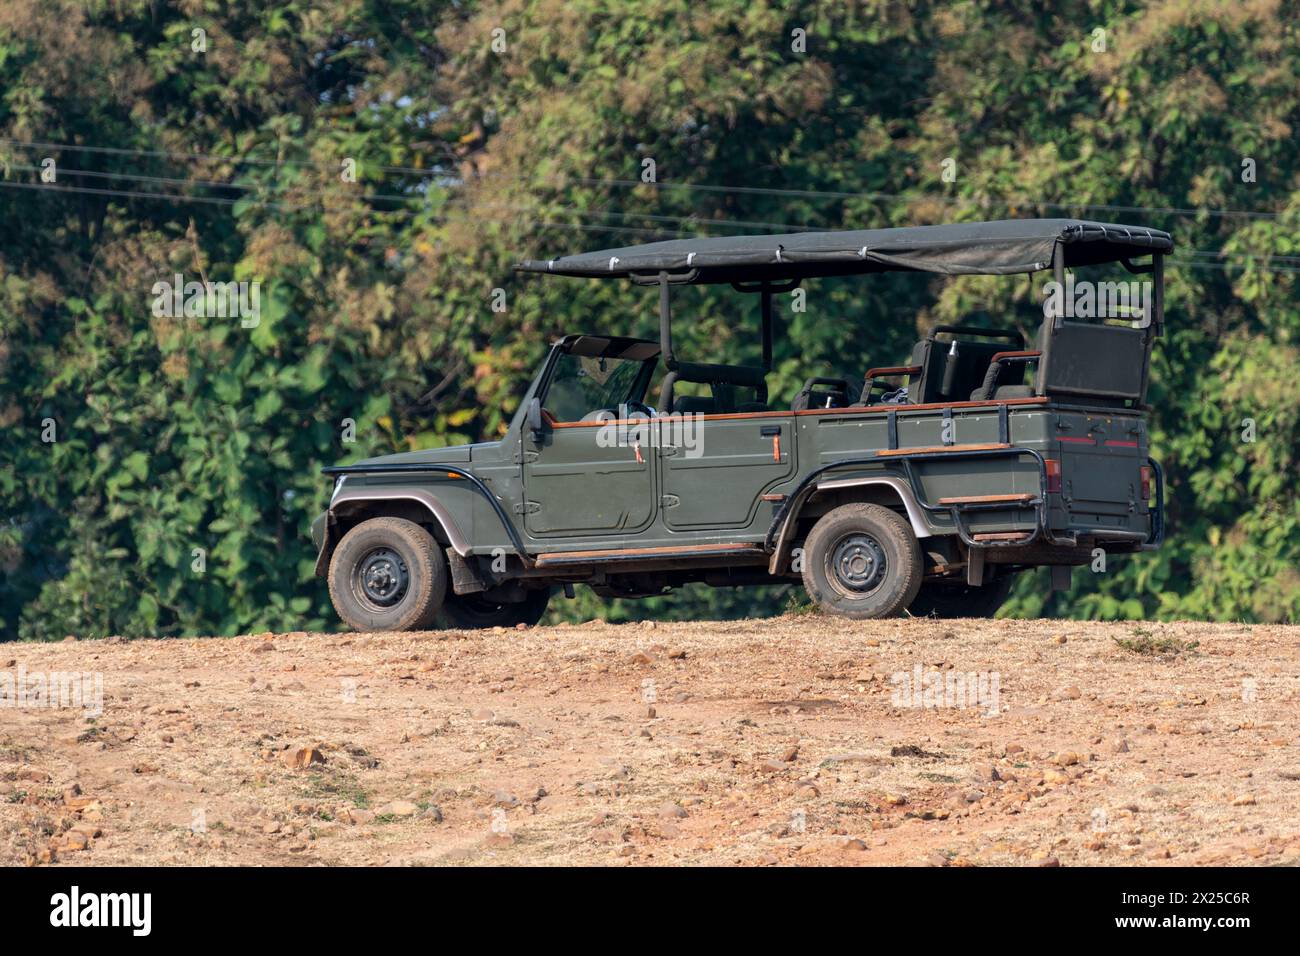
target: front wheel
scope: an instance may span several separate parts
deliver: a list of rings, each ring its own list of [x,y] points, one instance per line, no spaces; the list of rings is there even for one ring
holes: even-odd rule
[[[342,621],[358,631],[416,630],[429,628],[442,605],[447,591],[448,574],[445,559],[437,543],[425,529],[408,520],[382,516],[362,522],[348,532],[339,543],[330,561],[328,584],[332,602]]]
[[[920,547],[907,522],[896,513],[882,506],[863,503],[851,503],[833,509],[818,520],[805,542],[802,573],[804,585],[810,597],[823,611],[855,619],[881,618],[897,615],[913,601],[921,584],[923,573]]]
[[[517,602],[494,602],[478,594],[448,595],[441,616],[444,626],[455,629],[479,629],[499,626],[512,627],[522,624],[533,626],[539,622],[547,609],[551,594],[550,588],[527,590],[525,600]]]

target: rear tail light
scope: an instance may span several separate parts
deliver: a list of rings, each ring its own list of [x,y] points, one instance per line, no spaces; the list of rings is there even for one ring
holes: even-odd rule
[[[1053,459],[1045,459],[1046,473],[1046,491],[1049,493],[1060,493],[1062,489],[1061,474],[1061,464],[1059,460]]]
[[[1143,465],[1140,469],[1140,493],[1142,500],[1150,500],[1151,496],[1151,469],[1149,465]]]

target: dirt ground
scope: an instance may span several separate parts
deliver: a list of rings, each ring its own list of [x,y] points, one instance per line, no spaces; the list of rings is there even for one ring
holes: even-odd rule
[[[1300,861],[1299,627],[1046,621],[844,621],[805,615],[728,623],[585,625],[488,632],[259,635],[231,638],[0,645],[0,788],[0,863],[275,865],[595,864],[890,865],[1293,864]],[[80,707],[14,699],[54,671],[101,675],[103,712],[96,715],[92,676]]]

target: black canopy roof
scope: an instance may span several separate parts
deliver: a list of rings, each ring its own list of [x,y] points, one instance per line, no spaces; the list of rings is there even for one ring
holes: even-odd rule
[[[1010,274],[1029,273],[1050,268],[1055,245],[1063,245],[1066,266],[1089,265],[1170,252],[1174,246],[1169,234],[1152,228],[1067,219],[1025,219],[885,229],[681,239],[579,254],[548,260],[527,260],[515,266],[521,271],[594,278],[624,278],[634,275],[697,270],[692,281],[704,283],[791,279],[885,271],[920,271],[947,274]]]

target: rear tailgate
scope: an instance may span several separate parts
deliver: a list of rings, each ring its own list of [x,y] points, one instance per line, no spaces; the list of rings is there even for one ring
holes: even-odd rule
[[[1150,502],[1154,482],[1148,463],[1148,437],[1145,416],[1136,412],[1101,410],[1095,411],[1059,411],[1056,416],[1052,456],[1060,462],[1059,492],[1056,479],[1049,480],[1050,500],[1049,524],[1055,534],[1095,535],[1100,541],[1141,541],[1151,532]]]

